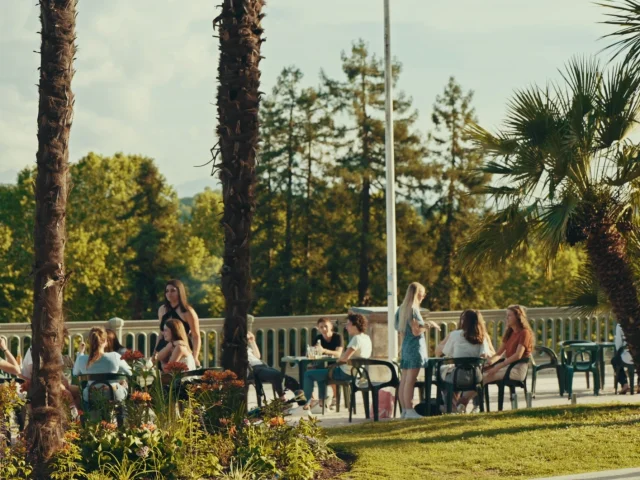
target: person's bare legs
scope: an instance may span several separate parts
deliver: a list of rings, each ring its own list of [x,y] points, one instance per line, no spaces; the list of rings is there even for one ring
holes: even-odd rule
[[[477,393],[474,391],[465,391],[462,395],[459,402],[466,406],[471,400],[477,396]],[[497,374],[499,375],[485,375],[483,378],[483,385],[491,383],[503,378],[503,375]]]
[[[403,389],[401,391],[401,399],[404,404],[403,409],[407,410],[413,408],[413,400],[415,384],[419,373],[420,369],[404,369],[402,372],[402,377],[404,381]]]
[[[401,410],[403,413],[406,409],[405,410],[404,397],[404,384],[406,381],[406,377],[404,373],[402,373],[400,379],[400,381],[398,389],[398,400],[400,404]]]

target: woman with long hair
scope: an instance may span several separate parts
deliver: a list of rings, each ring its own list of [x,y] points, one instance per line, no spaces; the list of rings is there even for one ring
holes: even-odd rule
[[[486,331],[485,323],[481,313],[476,310],[467,309],[461,313],[459,324],[459,329],[453,331],[448,337],[441,349],[442,355],[452,358],[485,358],[493,354],[493,349],[490,345],[489,337]],[[457,378],[457,384],[461,386],[482,378],[482,370],[479,365],[475,370],[464,370],[459,372]],[[451,364],[441,366],[440,374],[446,383],[453,383],[456,369],[455,365]],[[453,402],[455,408],[457,408],[457,402],[460,394],[456,393]]]
[[[193,353],[189,346],[188,337],[182,322],[177,319],[170,319],[164,324],[163,336],[166,342],[165,347],[154,355],[153,361],[159,360],[162,363],[177,362],[181,362],[185,364],[188,371],[196,370],[196,365]]]
[[[107,352],[116,352],[120,354],[120,355],[124,354],[128,349],[122,345],[119,340],[117,334],[114,330],[110,329],[106,329],[107,339],[107,346],[105,350]]]
[[[118,352],[106,352],[108,341],[107,333],[103,327],[95,327],[90,330],[89,337],[90,355],[79,355],[74,366],[74,375],[85,374],[119,373],[131,375],[132,373],[130,366],[123,360]],[[94,388],[109,389],[113,390],[115,401],[119,402],[124,400],[127,396],[128,386],[126,382],[109,381],[104,383],[96,384],[91,380],[83,392],[83,397],[86,402],[89,398],[89,389]]]
[[[509,305],[506,312],[506,329],[502,339],[502,344],[495,354],[489,361],[489,368],[485,370],[482,382],[486,385],[503,379],[510,365],[524,358],[530,358],[534,347],[533,338],[533,333],[526,315],[526,309],[519,305]],[[520,363],[512,368],[510,375],[511,380],[523,381],[527,375],[528,364]],[[475,396],[475,392],[466,392],[461,400],[463,413],[469,400]]]
[[[401,377],[398,395],[402,411],[402,418],[422,418],[413,408],[413,397],[416,380],[420,370],[426,364],[428,357],[424,332],[429,328],[441,329],[432,321],[425,323],[420,312],[420,305],[426,295],[425,287],[417,282],[412,282],[408,288],[404,300],[396,312],[395,327],[402,339],[401,358],[400,363]]]
[[[169,319],[175,319],[181,322],[187,335],[188,342],[197,366],[201,366],[198,360],[201,346],[201,336],[198,316],[194,309],[188,303],[186,291],[184,285],[180,280],[172,279],[167,282],[165,288],[165,300],[158,310],[158,317],[160,321],[160,329],[161,333],[158,337],[157,343],[155,351],[160,352],[167,344],[163,334],[164,330],[165,324]]]

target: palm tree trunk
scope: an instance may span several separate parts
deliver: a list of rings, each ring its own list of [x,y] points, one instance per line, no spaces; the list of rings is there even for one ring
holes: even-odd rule
[[[604,223],[591,232],[587,240],[587,251],[591,262],[595,269],[599,283],[605,292],[608,298],[618,322],[622,328],[637,371],[640,371],[640,303],[638,299],[638,293],[633,280],[633,274],[627,256],[627,246],[625,238],[616,228],[614,224]]]
[[[48,461],[62,445],[65,420],[61,389],[62,371],[62,348],[64,344],[63,291],[66,281],[64,262],[66,235],[65,220],[69,181],[68,146],[73,113],[74,96],[71,90],[71,83],[74,72],[76,0],[40,0],[41,36],[38,129],[37,176],[35,189],[36,205],[34,235],[34,296],[32,353],[33,357],[33,379],[30,392],[32,414],[27,432],[30,459],[34,462],[34,478],[48,478]]]
[[[221,13],[214,21],[214,26],[219,29],[220,51],[218,74],[219,83],[217,99],[218,111],[218,133],[220,145],[221,161],[219,168],[223,194],[224,210],[221,222],[225,232],[225,243],[222,272],[222,291],[225,298],[225,318],[222,347],[222,364],[224,368],[232,370],[241,378],[245,378],[248,366],[247,353],[247,318],[251,297],[250,238],[252,218],[255,208],[256,156],[259,132],[258,112],[260,100],[260,72],[259,67],[262,29],[261,25],[263,0],[224,0]]]

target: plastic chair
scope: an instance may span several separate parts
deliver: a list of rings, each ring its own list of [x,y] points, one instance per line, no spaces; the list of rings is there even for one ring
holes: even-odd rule
[[[618,390],[618,374],[621,369],[627,369],[627,375],[629,380],[630,392],[632,396],[635,392],[634,386],[635,378],[635,366],[632,362],[631,364],[623,362],[621,359],[621,364],[615,369],[614,384],[615,393],[617,394]],[[621,358],[623,353],[627,347],[624,346],[617,350],[616,355]]]
[[[369,404],[369,392],[372,396],[372,400],[374,416],[374,421],[379,421],[378,402],[379,395],[380,390],[386,387],[394,387],[396,398],[398,393],[399,381],[395,366],[390,361],[367,359],[353,359],[348,362],[352,366],[351,371],[352,378],[351,381],[351,398],[350,403],[351,407],[355,407],[355,400],[356,392],[360,391],[362,393],[366,419],[370,419]],[[368,370],[369,366],[379,366],[386,367],[389,371],[391,375],[391,380],[380,382],[372,382]],[[349,422],[352,422],[352,415],[354,408],[349,408]]]
[[[567,340],[565,341],[559,342],[560,352],[565,351],[565,347],[579,344],[592,344],[594,343],[587,340]],[[566,382],[563,376],[565,372],[562,362],[562,357],[561,360],[561,374],[562,380],[560,394],[562,397],[566,391]],[[586,382],[588,390],[590,387],[590,372],[585,372]],[[570,350],[567,354],[568,363],[570,363],[572,359],[572,353]],[[582,361],[584,361],[584,354],[580,352],[575,353],[580,356]]]
[[[480,411],[484,413],[483,392],[482,373],[481,369],[485,362],[485,359],[476,357],[462,357],[460,358],[451,358],[444,361],[441,365],[455,365],[452,377],[453,382],[447,382],[441,375],[440,368],[436,374],[438,380],[444,388],[446,399],[446,409],[447,413],[452,413],[453,397],[455,391],[474,391],[478,394]],[[465,385],[461,383],[461,375],[466,372],[472,374],[472,381]]]
[[[335,369],[340,367],[340,364],[336,363],[328,366],[328,375],[327,386],[332,385],[336,385],[336,412],[340,413],[340,405],[342,396],[344,393],[344,398],[345,408],[350,408],[351,379],[342,380],[334,379],[333,377],[333,373]],[[325,411],[326,401],[323,401],[322,412],[324,415]],[[355,404],[354,406],[354,414],[355,412]]]
[[[541,346],[536,346],[534,349],[535,353],[547,355],[549,357],[549,361],[545,363],[537,364],[532,356],[531,359],[532,387],[531,388],[532,397],[535,398],[538,371],[549,369],[554,369],[558,380],[559,393],[562,397],[564,391],[562,373],[562,367],[555,352],[549,348]]]
[[[498,411],[503,411],[504,401],[504,396],[505,388],[508,387],[512,397],[516,392],[516,388],[523,388],[526,398],[527,391],[527,387],[526,385],[528,373],[528,368],[524,379],[521,381],[509,378],[512,370],[516,365],[525,364],[523,363],[530,364],[530,357],[524,357],[517,361],[510,364],[507,369],[503,378],[503,379],[490,383],[484,385],[484,392],[487,412],[490,412],[490,408],[489,385],[498,385]]]
[[[124,418],[123,405],[121,402],[117,402],[115,396],[115,391],[111,386],[111,382],[119,382],[124,381],[128,383],[132,380],[129,375],[117,373],[102,373],[98,374],[84,374],[78,376],[82,391],[81,396],[84,411],[90,411],[92,404],[92,393],[99,392],[107,401],[116,403],[116,419],[119,426],[122,426]],[[88,388],[88,400],[84,401],[84,389],[87,388],[88,382],[94,382]],[[131,393],[127,387],[127,399]],[[104,396],[106,392],[106,399]]]
[[[565,344],[561,350],[561,360],[563,371],[564,387],[570,399],[572,395],[574,374],[582,372],[587,373],[587,388],[589,388],[588,374],[593,372],[594,380],[593,385],[594,395],[598,395],[600,387],[599,347],[596,343],[587,342],[567,344]],[[588,358],[586,361],[585,356]]]

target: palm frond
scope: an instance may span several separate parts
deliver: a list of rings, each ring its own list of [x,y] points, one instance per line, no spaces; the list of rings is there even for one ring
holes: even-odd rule
[[[528,241],[537,223],[534,213],[538,210],[536,204],[522,208],[517,204],[513,204],[493,214],[487,215],[465,243],[461,246],[460,253],[463,263],[470,269],[477,268],[484,264],[491,264],[496,265],[519,253],[523,253],[528,245]]]
[[[567,299],[568,305],[580,315],[590,316],[602,314],[607,314],[611,312],[611,305],[608,300],[606,295],[598,283],[596,275],[591,265],[587,263],[580,270],[571,290],[567,294]]]
[[[540,216],[539,228],[537,232],[538,237],[546,248],[546,257],[550,259],[555,257],[561,245],[566,240],[566,229],[570,218],[575,212],[580,200],[577,196],[570,192],[565,192],[563,197],[560,202],[545,208]]]
[[[532,146],[543,146],[547,141],[557,130],[558,109],[550,97],[548,89],[542,89],[536,86],[532,86],[527,89],[516,91],[513,97],[507,105],[508,110],[506,124],[509,129],[509,133],[518,138],[526,138],[528,143]]]
[[[614,32],[606,35],[602,38],[613,38],[615,41],[604,49],[614,49],[613,59],[626,52],[625,58],[625,62],[632,62],[640,59],[640,1],[634,0],[602,0],[596,4],[608,9],[609,13],[605,15],[609,19],[601,23],[621,28]]]
[[[604,77],[598,101],[600,113],[599,148],[608,148],[615,143],[622,141],[627,137],[632,128],[636,126],[640,107],[640,76],[636,67],[623,64],[619,64],[610,69]]]
[[[513,154],[519,144],[514,140],[503,134],[499,133],[495,135],[491,133],[477,124],[471,123],[466,129],[464,133],[471,141],[487,155],[498,156],[508,156]]]
[[[607,178],[606,182],[610,185],[615,186],[623,186],[631,183],[640,177],[640,146],[629,142],[619,148],[612,157],[615,165],[614,175]]]

